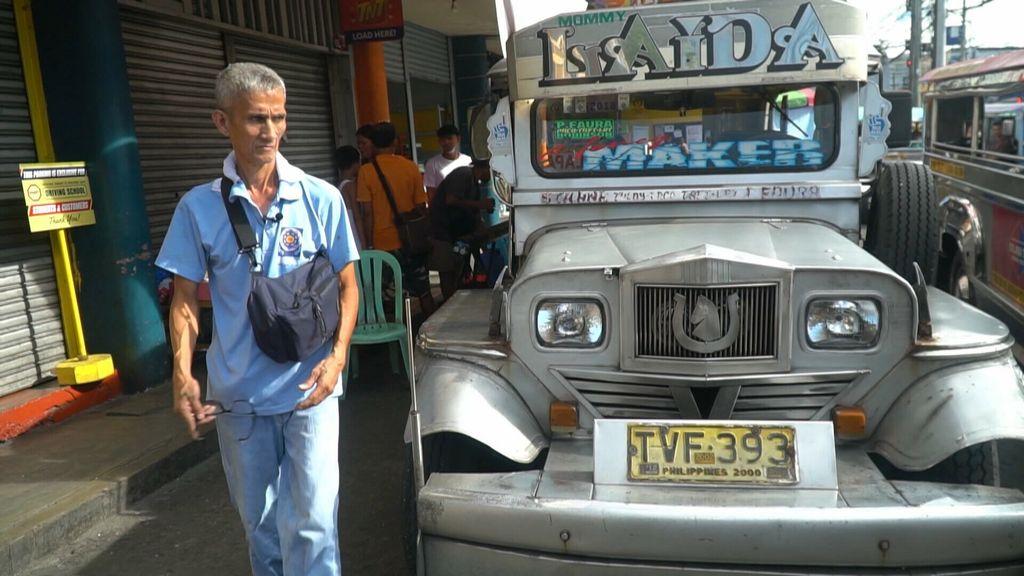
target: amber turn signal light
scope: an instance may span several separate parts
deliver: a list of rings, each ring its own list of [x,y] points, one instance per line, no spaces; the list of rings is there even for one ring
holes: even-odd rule
[[[552,401],[549,407],[549,422],[552,433],[571,433],[576,431],[578,426],[578,411],[576,403],[564,401]]]
[[[837,406],[833,411],[833,421],[837,435],[845,437],[862,437],[866,431],[867,418],[863,408],[857,407]]]

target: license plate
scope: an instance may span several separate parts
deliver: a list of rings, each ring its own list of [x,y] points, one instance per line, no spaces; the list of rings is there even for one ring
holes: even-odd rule
[[[723,426],[628,424],[628,477],[630,481],[645,482],[783,485],[797,483],[796,442],[795,428],[786,426],[731,425]]]

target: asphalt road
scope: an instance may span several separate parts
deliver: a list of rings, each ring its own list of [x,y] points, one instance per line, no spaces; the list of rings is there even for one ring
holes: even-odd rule
[[[135,505],[133,509],[100,523],[58,553],[31,567],[26,576],[97,576],[242,575],[250,573],[244,534],[235,510],[231,507],[219,457],[214,456]],[[385,347],[367,350],[360,359],[360,378],[355,380],[341,403],[341,431],[340,454],[342,481],[339,516],[344,576],[406,575],[402,553],[400,515],[404,447],[402,436],[409,403],[408,384],[404,377],[390,374]]]
[[[58,553],[30,568],[27,576],[91,576],[240,575],[249,573],[245,542],[236,513],[231,509],[219,457],[211,458],[139,503],[129,511],[102,522]],[[361,358],[361,378],[355,380],[341,406],[341,437],[342,495],[339,515],[344,575],[349,576],[406,575],[402,556],[401,533],[401,479],[404,451],[402,436],[409,400],[406,379],[390,374],[385,348],[366,351]],[[1003,484],[1024,489],[1024,443],[1004,443],[999,450]]]

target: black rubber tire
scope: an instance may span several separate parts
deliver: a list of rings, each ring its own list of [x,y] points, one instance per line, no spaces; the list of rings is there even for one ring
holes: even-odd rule
[[[865,244],[867,250],[898,274],[913,284],[916,280],[913,263],[918,262],[927,284],[934,285],[938,266],[939,240],[938,204],[933,177],[929,169],[923,165],[909,162],[883,162],[872,195]]]
[[[994,485],[994,460],[990,442],[964,448],[931,468],[921,471],[906,471],[897,468],[879,455],[872,454],[872,459],[884,476],[889,480],[932,482],[955,484],[975,484]]]
[[[443,432],[423,437],[424,482],[435,472],[450,473],[482,473],[511,472],[535,469],[541,469],[546,461],[546,450],[542,452],[534,462],[523,464],[510,461],[483,444],[469,437],[460,434]],[[412,449],[410,444],[406,444],[406,454],[403,477],[402,498],[402,534],[404,554],[411,574],[415,574],[416,562],[416,543],[418,531],[415,485],[413,477]]]
[[[994,481],[994,461],[991,450],[991,442],[967,447],[959,451],[932,469],[937,473],[937,480],[957,484],[979,484],[992,485]]]
[[[966,302],[973,304],[974,302],[972,287],[970,285],[970,279],[967,275],[966,266],[962,252],[958,251],[950,258],[948,276],[942,280],[944,290],[950,294]]]

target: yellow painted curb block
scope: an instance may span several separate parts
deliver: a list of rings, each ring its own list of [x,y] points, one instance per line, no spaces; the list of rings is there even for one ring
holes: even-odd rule
[[[65,360],[58,362],[55,371],[59,385],[74,385],[91,383],[102,380],[114,374],[114,365],[110,354],[90,354],[85,357]]]

